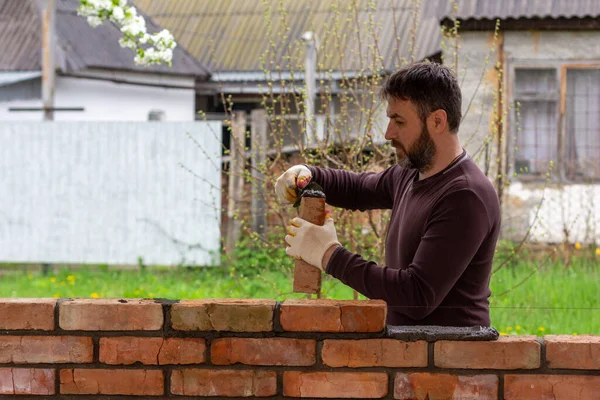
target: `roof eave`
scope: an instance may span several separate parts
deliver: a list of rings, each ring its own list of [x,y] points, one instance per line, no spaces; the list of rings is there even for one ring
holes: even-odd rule
[[[530,17],[508,18],[470,18],[462,19],[458,18],[459,24],[459,31],[491,31],[495,30],[497,20],[500,19],[500,29],[506,31],[513,30],[513,31],[534,29],[539,30],[578,30],[582,31],[589,30],[600,30],[600,18],[592,16],[587,16],[581,17],[577,16],[567,17],[541,17],[534,16]],[[446,17],[441,20],[441,25],[450,28],[454,28],[454,18]]]

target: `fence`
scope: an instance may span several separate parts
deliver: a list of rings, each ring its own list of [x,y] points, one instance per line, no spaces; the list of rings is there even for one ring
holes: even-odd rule
[[[0,247],[0,262],[134,264],[142,261],[147,264],[173,265],[180,264],[210,264],[217,261],[220,239],[221,168],[221,122],[157,123],[85,122],[10,122],[0,123]]]

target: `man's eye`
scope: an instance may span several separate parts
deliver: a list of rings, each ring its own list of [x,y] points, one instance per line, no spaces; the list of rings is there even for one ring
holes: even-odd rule
[[[399,121],[397,120],[395,121],[397,125],[402,125],[405,123],[403,121]]]

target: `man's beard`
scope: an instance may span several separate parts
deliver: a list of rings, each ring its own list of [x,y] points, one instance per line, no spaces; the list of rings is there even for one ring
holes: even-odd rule
[[[403,145],[396,141],[393,141],[393,146],[397,148],[396,154],[397,158],[397,162],[402,168],[417,169],[421,174],[427,171],[432,167],[436,151],[435,143],[433,141],[429,133],[426,125],[424,124],[423,128],[416,142],[411,147],[408,152]],[[400,155],[397,150],[400,149],[404,154]]]

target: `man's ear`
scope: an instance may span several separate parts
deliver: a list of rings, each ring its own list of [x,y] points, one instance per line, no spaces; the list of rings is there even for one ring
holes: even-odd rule
[[[427,119],[427,123],[429,132],[434,133],[439,133],[443,132],[448,129],[448,124],[447,115],[446,111],[442,109],[439,109],[432,112]]]

